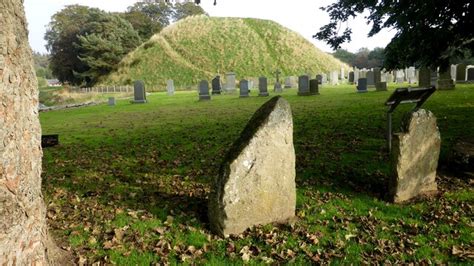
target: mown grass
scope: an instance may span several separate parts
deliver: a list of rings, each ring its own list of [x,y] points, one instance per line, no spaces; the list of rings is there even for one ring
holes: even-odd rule
[[[441,263],[450,262],[471,264],[466,252],[473,250],[472,209],[474,198],[472,184],[447,174],[439,176],[441,194],[431,199],[419,199],[401,206],[384,202],[389,165],[385,147],[385,108],[383,104],[393,89],[393,84],[387,92],[356,93],[353,86],[323,87],[319,96],[297,97],[295,89],[287,90],[281,95],[291,103],[294,119],[294,140],[297,162],[297,221],[290,225],[266,225],[253,228],[239,236],[223,239],[213,235],[208,228],[206,204],[210,180],[216,175],[223,156],[255,110],[269,98],[251,97],[243,100],[236,95],[214,96],[210,102],[198,102],[197,92],[179,92],[169,98],[164,92],[150,95],[148,104],[130,104],[128,100],[118,101],[118,106],[101,105],[78,109],[42,113],[40,118],[44,134],[56,133],[60,135],[61,146],[44,149],[43,172],[43,185],[48,206],[48,218],[52,233],[63,248],[71,250],[77,260],[91,264],[98,261],[127,265],[147,265],[153,262],[170,263],[243,264],[248,260],[251,264],[292,262],[303,264],[331,261],[335,263],[395,263],[424,262]],[[445,168],[445,161],[454,142],[459,139],[472,139],[474,135],[474,85],[458,85],[455,91],[438,91],[424,105],[437,116],[442,139],[441,168]],[[410,106],[402,106],[395,114],[394,121],[398,122]]]
[[[313,76],[320,73],[339,70],[343,67],[348,70],[348,66],[332,56],[321,51],[300,35],[272,21],[246,18],[225,18],[202,16],[195,16],[181,20],[167,27],[153,37],[124,58],[116,71],[101,80],[102,84],[122,85],[129,84],[138,79],[143,80],[147,86],[152,87],[156,90],[165,90],[167,79],[173,79],[176,86],[180,89],[185,89],[203,79],[212,79],[216,73],[220,73],[222,77],[227,72],[235,72],[238,79],[257,77],[263,75],[268,77],[270,82],[274,82],[274,72],[278,69],[285,75],[289,76],[301,73],[307,73]]]

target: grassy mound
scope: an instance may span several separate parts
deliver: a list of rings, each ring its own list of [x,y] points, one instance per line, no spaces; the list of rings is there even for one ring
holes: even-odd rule
[[[196,16],[182,20],[164,29],[161,33],[157,34],[123,59],[119,66],[118,70],[103,79],[101,83],[106,84],[131,84],[133,80],[142,79],[148,86],[164,88],[167,79],[173,79],[178,87],[184,87],[196,84],[202,79],[210,79],[217,73],[222,73],[233,71],[237,73],[237,79],[262,76],[273,77],[275,69],[280,69],[283,75],[300,75],[305,72],[312,75],[339,69],[348,66],[326,53],[321,51],[300,35],[272,21],[246,18],[221,18],[202,16]]]

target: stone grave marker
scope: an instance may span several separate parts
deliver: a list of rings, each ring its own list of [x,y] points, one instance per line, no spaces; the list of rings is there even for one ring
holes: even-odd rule
[[[265,77],[260,77],[259,80],[259,96],[264,97],[265,97],[269,96],[268,89],[267,78]]]
[[[240,94],[240,98],[245,98],[249,97],[249,84],[248,80],[243,79],[239,81]]]
[[[218,74],[212,81],[211,83],[212,89],[212,95],[220,95],[222,91],[222,89],[220,77]]]
[[[285,80],[284,87],[285,89],[292,88],[292,86],[291,77],[286,77]]]
[[[274,92],[281,93],[282,91],[282,86],[280,82],[279,75],[281,74],[280,70],[276,70],[274,74],[276,75],[276,83],[274,85]]]
[[[393,160],[393,164],[392,168],[394,173],[391,177],[390,184],[390,192],[393,202],[403,202],[422,194],[431,194],[437,192],[437,185],[435,180],[439,157],[441,140],[435,117],[431,112],[420,108],[418,111],[412,112],[407,116],[402,124],[405,132],[394,134],[394,142],[392,156]]]
[[[316,76],[316,81],[317,79],[319,84],[323,84],[323,76],[319,74],[317,75]]]
[[[474,81],[474,67],[468,67],[467,70],[467,74],[466,79],[469,83],[470,82]]]
[[[207,80],[202,80],[199,85],[199,100],[202,101],[210,100],[211,98],[209,92],[209,85]]]
[[[369,71],[366,73],[367,85],[369,87],[374,87],[375,85],[375,80],[374,73],[373,71]]]
[[[437,86],[438,78],[438,73],[435,69],[435,71],[431,71],[430,74],[430,84],[431,86],[435,86],[435,87]]]
[[[327,74],[323,73],[322,72],[321,77],[322,75],[321,84],[327,84],[328,83],[327,78]]]
[[[450,67],[450,72],[451,78],[454,80],[452,81],[456,81],[456,75],[457,69],[457,65],[452,64]]]
[[[457,65],[456,74],[456,82],[460,83],[465,82],[466,78],[466,69],[467,65],[465,64],[459,64]]]
[[[167,80],[167,95],[170,96],[174,95],[175,89],[174,85],[174,81],[172,79],[168,79],[170,80]]]
[[[364,93],[368,91],[367,88],[367,79],[365,78],[359,78],[358,81],[357,85],[356,89],[357,87],[357,92],[362,93]]]
[[[348,78],[349,84],[353,85],[354,84],[354,80],[355,76],[354,71],[350,71],[349,74],[349,80]]]
[[[455,85],[453,79],[452,81],[450,70],[447,70],[447,71],[439,73],[439,77],[436,84],[436,88],[440,90],[451,90],[455,88]]]
[[[310,95],[309,86],[309,78],[307,75],[303,75],[298,77],[298,91],[297,95],[300,96],[308,96]]]
[[[309,87],[310,95],[319,95],[319,81],[316,79],[311,79],[309,83]]]
[[[410,85],[411,84],[416,83],[416,72],[415,67],[408,67],[406,73],[407,71],[407,79]]]
[[[330,79],[331,85],[338,85],[339,83],[338,76],[338,72],[336,71],[332,71],[330,74]]]
[[[145,85],[143,81],[139,80],[136,80],[134,83],[134,101],[133,99],[132,103],[145,103],[147,102],[146,97]]]
[[[404,71],[402,70],[397,70],[396,73],[396,83],[403,83],[404,81],[404,76],[405,78]]]
[[[226,73],[226,82],[225,91],[230,93],[235,92],[236,88],[236,74],[233,72],[228,72],[230,73]]]
[[[418,86],[420,87],[427,88],[431,86],[431,72],[428,68],[424,67],[421,67],[419,71],[419,81]]]
[[[387,91],[387,83],[385,82],[377,82],[375,86],[377,92],[378,91]]]
[[[116,105],[116,101],[115,97],[109,97],[108,100],[108,105],[110,106],[114,106]]]
[[[286,100],[278,96],[272,98],[256,111],[239,137],[234,143],[225,157],[217,178],[213,182],[211,192],[209,197],[208,214],[211,230],[221,236],[227,237],[232,234],[238,234],[255,225],[262,225],[270,223],[285,223],[292,220],[295,215],[296,200],[295,165],[295,153],[293,143],[293,124],[290,106]]]

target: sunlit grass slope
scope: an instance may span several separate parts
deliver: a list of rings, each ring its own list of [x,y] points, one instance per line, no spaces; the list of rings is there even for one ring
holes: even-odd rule
[[[119,66],[118,70],[103,79],[102,83],[118,85],[129,84],[138,79],[144,80],[147,85],[155,87],[164,87],[167,79],[173,79],[178,87],[184,87],[196,84],[202,79],[210,79],[217,73],[236,72],[238,79],[265,75],[272,78],[276,69],[281,70],[283,75],[299,75],[306,73],[314,75],[320,73],[339,69],[347,66],[337,59],[317,48],[311,43],[300,35],[272,21],[246,18],[224,18],[201,16],[195,16],[180,21],[164,29],[161,33],[157,34],[123,59]]]

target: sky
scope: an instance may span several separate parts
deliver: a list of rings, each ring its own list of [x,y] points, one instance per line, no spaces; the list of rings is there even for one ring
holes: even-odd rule
[[[206,12],[212,16],[225,17],[243,17],[267,19],[277,22],[283,26],[297,32],[320,49],[327,52],[333,52],[331,48],[323,42],[315,40],[311,37],[319,30],[319,28],[329,22],[329,17],[326,12],[319,9],[319,7],[326,6],[335,0],[221,0],[217,0],[217,6],[213,5],[214,0],[201,0],[201,5]],[[111,12],[122,12],[126,10],[128,6],[133,5],[138,0],[24,0],[26,16],[28,23],[30,45],[34,51],[46,53],[44,37],[47,25],[50,21],[52,15],[59,11],[67,5],[77,4],[100,8],[100,9]],[[367,35],[370,30],[370,26],[366,24],[362,14],[348,23],[352,28],[353,32],[352,37],[352,41],[343,45],[342,48],[356,53],[360,48],[365,47],[372,49],[376,47],[384,47],[388,44],[395,33],[395,30],[384,30],[372,38],[368,38]],[[345,29],[345,22],[341,27],[341,31]]]

